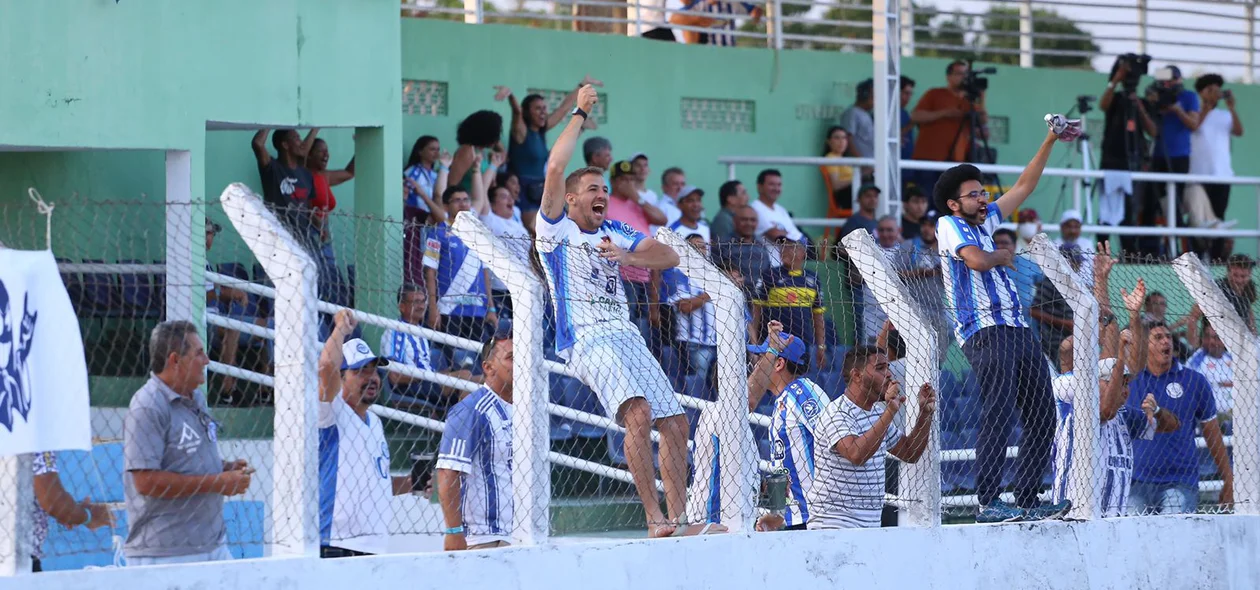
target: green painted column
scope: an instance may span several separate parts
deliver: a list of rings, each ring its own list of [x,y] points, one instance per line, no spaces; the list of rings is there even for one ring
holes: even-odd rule
[[[396,113],[384,127],[359,127],[355,133],[355,230],[353,259],[356,266],[355,305],[358,309],[393,319],[397,315],[396,292],[402,279],[402,183],[400,115]],[[380,329],[365,331],[365,339],[374,346],[379,341]]]

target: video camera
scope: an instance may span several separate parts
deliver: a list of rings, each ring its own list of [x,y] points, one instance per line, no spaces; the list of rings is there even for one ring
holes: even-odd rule
[[[1122,82],[1124,89],[1129,93],[1135,93],[1143,76],[1147,75],[1151,56],[1144,54],[1125,53],[1117,58],[1117,64],[1125,64],[1127,67],[1127,73]]]
[[[1153,106],[1158,111],[1176,104],[1179,96],[1185,87],[1181,84],[1169,86],[1157,81],[1149,86],[1146,91],[1147,96],[1154,94]]]
[[[962,88],[966,95],[967,100],[973,102],[979,99],[981,94],[987,90],[989,80],[982,75],[995,75],[998,70],[994,67],[989,67],[977,69],[973,67],[973,61],[969,60],[967,63],[968,67],[968,72],[962,83]]]

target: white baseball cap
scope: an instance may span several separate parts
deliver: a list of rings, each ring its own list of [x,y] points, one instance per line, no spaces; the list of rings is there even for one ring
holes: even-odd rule
[[[1083,219],[1079,211],[1074,209],[1068,209],[1063,212],[1060,220],[1060,224],[1066,223],[1068,221],[1075,221],[1079,223],[1083,223]]]
[[[364,340],[355,338],[347,341],[342,346],[343,357],[342,370],[351,369],[358,369],[370,363],[375,363],[379,367],[385,366],[389,364],[388,358],[376,356]]]
[[[1099,360],[1098,365],[1099,379],[1109,382],[1117,360],[1116,358],[1107,358]],[[1132,375],[1126,363],[1124,367],[1124,376]]]

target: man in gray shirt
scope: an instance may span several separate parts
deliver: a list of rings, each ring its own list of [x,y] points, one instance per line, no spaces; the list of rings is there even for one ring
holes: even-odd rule
[[[841,114],[840,124],[848,130],[851,138],[849,145],[848,155],[855,157],[874,157],[875,151],[875,134],[873,116],[874,99],[873,92],[874,84],[872,78],[859,83],[856,89],[856,98],[855,103]],[[864,167],[862,177],[868,177],[869,173]]]
[[[253,471],[244,461],[223,462],[217,447],[217,423],[209,413],[204,393],[200,388],[209,361],[194,324],[184,321],[169,321],[155,326],[150,340],[151,378],[132,397],[125,422],[124,439],[125,474],[124,479],[126,508],[131,526],[124,550],[129,565],[151,565],[232,559],[226,544],[226,529],[223,513],[223,497],[241,494],[248,489]]]

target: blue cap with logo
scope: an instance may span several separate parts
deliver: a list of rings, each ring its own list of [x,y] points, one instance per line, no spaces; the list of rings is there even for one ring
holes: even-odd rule
[[[342,370],[349,370],[359,369],[370,363],[374,363],[379,367],[385,366],[389,364],[388,358],[376,356],[365,341],[356,338],[346,341],[342,347],[343,357]]]
[[[781,333],[780,336],[785,343],[783,350],[779,351],[778,356],[796,364],[805,364],[807,349],[805,343],[799,338],[787,333]],[[762,345],[750,345],[746,348],[750,353],[761,354],[771,350],[769,335],[765,341]]]

